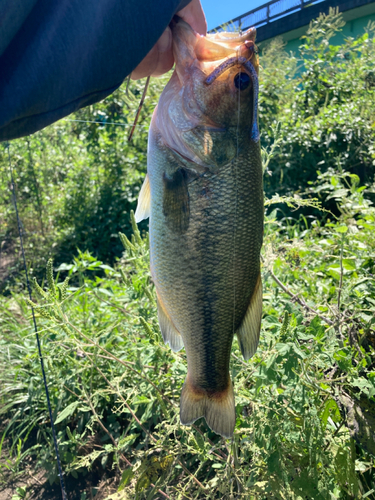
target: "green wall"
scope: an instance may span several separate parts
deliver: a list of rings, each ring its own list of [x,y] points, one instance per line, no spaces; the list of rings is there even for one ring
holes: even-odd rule
[[[343,14],[344,19],[346,23],[341,32],[331,39],[331,44],[338,45],[342,43],[346,37],[350,37],[354,38],[364,33],[364,30],[370,21],[375,22],[375,3],[369,5],[364,8],[354,9]],[[294,52],[297,56],[301,42],[300,38],[306,33],[308,26],[304,27],[289,33],[282,35],[282,37],[286,43],[285,50],[288,52]],[[261,49],[269,43],[271,39],[260,43],[259,45]]]

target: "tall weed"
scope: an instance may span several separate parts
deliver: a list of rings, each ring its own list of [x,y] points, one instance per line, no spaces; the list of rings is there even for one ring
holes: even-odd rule
[[[142,237],[133,221],[134,233],[131,241],[121,235],[125,250],[123,258],[115,268],[103,264],[88,253],[80,253],[73,263],[56,269],[57,273],[69,273],[70,282],[52,277],[52,267],[48,266],[47,289],[39,288],[39,300],[34,306],[41,334],[64,469],[73,475],[81,475],[93,466],[117,468],[123,498],[163,498],[158,490],[173,498],[285,498],[290,499],[363,498],[373,498],[373,487],[375,381],[374,360],[375,262],[372,257],[375,244],[375,212],[356,179],[345,174],[328,177],[323,173],[319,185],[333,193],[343,216],[321,227],[317,221],[302,231],[299,225],[286,226],[276,218],[273,210],[267,217],[263,255],[264,313],[259,350],[249,362],[244,362],[235,341],[230,372],[235,384],[237,422],[233,441],[225,441],[210,431],[202,419],[192,427],[181,426],[179,420],[179,398],[186,371],[185,352],[174,353],[162,343],[158,326],[153,289],[149,271],[147,234]],[[46,416],[46,403],[38,372],[38,361],[23,301],[15,297],[5,307],[17,307],[22,328],[7,318],[2,354],[8,361],[3,377],[3,415],[7,416],[6,438],[8,453],[16,459],[16,443],[34,443],[29,451],[46,470],[51,481],[56,479],[52,442]]]
[[[44,469],[51,483],[58,478],[30,311],[31,304],[36,312],[63,467],[68,475],[85,478],[89,470],[112,470],[120,498],[227,499],[340,499],[375,498],[374,456],[375,402],[375,214],[371,184],[374,152],[371,64],[374,48],[373,27],[363,37],[338,48],[330,46],[326,28],[338,31],[342,22],[335,13],[312,24],[304,45],[304,74],[296,80],[298,62],[273,45],[263,56],[264,76],[262,84],[263,155],[266,169],[267,210],[263,254],[264,311],[259,349],[252,359],[245,363],[235,340],[232,352],[231,373],[235,388],[237,421],[233,440],[225,440],[212,433],[201,418],[191,428],[179,425],[179,398],[186,371],[185,351],[174,353],[163,344],[158,326],[153,286],[149,271],[148,235],[128,216],[145,167],[145,135],[139,134],[131,147],[109,121],[131,122],[127,95],[122,88],[105,103],[80,111],[74,119],[101,121],[107,126],[78,122],[60,123],[30,139],[27,156],[24,141],[16,142],[12,154],[20,197],[21,214],[27,229],[28,254],[47,268],[47,276],[34,282],[34,304],[27,303],[19,287],[8,287],[8,297],[0,296],[0,480],[5,482],[21,473],[28,457]],[[7,186],[3,182],[2,248],[13,252],[18,248],[10,244],[15,227]],[[54,269],[49,259],[53,242],[57,249]],[[145,109],[147,113],[156,101],[156,86]],[[3,173],[7,167],[4,154],[0,163]],[[319,211],[324,203],[325,225]],[[282,69],[282,80],[272,66]],[[292,212],[303,206],[305,213]]]

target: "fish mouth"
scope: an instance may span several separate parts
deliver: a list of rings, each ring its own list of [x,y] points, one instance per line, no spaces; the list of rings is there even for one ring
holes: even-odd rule
[[[245,41],[250,41],[255,42],[256,36],[256,27],[251,27],[244,32],[218,32],[211,34],[206,35],[207,38],[233,44],[236,46],[242,44],[247,42]]]
[[[211,34],[204,36],[200,35],[192,29],[190,25],[177,15],[175,15],[170,24],[172,32],[175,52],[175,56],[179,56],[184,59],[187,55],[192,56],[200,62],[209,64],[232,56],[235,54],[251,59],[256,51],[255,41],[256,33],[256,28],[249,28],[245,33],[232,33],[222,32]],[[175,57],[175,61],[179,61],[179,57]]]
[[[175,72],[182,87],[193,76],[205,86],[211,86],[222,74],[238,65],[239,71],[235,78],[234,85],[239,91],[244,91],[252,82],[253,100],[253,123],[251,133],[251,137],[254,142],[259,142],[258,117],[258,94],[259,90],[257,49],[255,44],[256,28],[249,28],[245,33],[231,33],[223,32],[201,36],[192,29],[190,25],[176,15],[170,25],[172,30],[174,55],[176,63]]]

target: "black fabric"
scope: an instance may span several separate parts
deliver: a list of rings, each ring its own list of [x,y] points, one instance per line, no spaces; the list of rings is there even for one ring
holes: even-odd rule
[[[140,62],[154,45],[176,12],[188,4],[188,0],[0,0],[0,141],[20,137],[34,132],[82,107],[101,100],[114,91]]]

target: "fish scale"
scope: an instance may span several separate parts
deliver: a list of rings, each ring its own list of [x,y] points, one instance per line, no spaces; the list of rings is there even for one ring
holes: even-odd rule
[[[212,430],[226,437],[232,436],[235,421],[234,398],[229,372],[230,354],[234,333],[237,333],[245,360],[255,352],[259,335],[261,311],[260,253],[263,231],[263,194],[260,143],[251,139],[254,96],[251,89],[245,91],[239,116],[231,103],[238,104],[238,94],[233,86],[234,77],[238,72],[238,64],[229,62],[208,87],[204,82],[209,70],[190,61],[191,75],[187,63],[181,70],[177,56],[176,74],[180,80],[180,88],[176,75],[166,88],[153,115],[149,133],[147,186],[141,190],[141,198],[146,198],[145,192],[149,193],[149,207],[138,211],[150,216],[150,249],[151,271],[157,294],[159,321],[164,339],[175,351],[185,346],[188,368],[188,374],[182,391],[180,413],[181,423],[188,424],[203,416]],[[197,42],[197,35],[184,23],[180,22],[173,28],[174,48],[177,53],[182,44],[188,46]],[[191,78],[191,85],[186,91],[190,106],[182,106],[178,99],[184,99],[184,85],[189,85],[189,79],[184,80],[184,75]],[[199,39],[200,61],[204,60],[204,40]],[[191,108],[195,117],[189,123]],[[165,126],[171,127],[166,135]],[[183,109],[190,109],[185,116]],[[145,202],[140,199],[139,208]],[[216,114],[213,104],[218,107]]]

